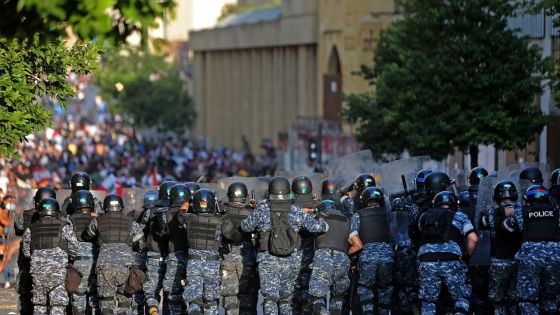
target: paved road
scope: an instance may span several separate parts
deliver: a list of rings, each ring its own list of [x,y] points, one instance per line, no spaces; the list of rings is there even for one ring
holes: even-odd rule
[[[8,289],[0,288],[0,314],[4,315],[5,314],[17,314],[17,304],[18,296],[13,287]]]

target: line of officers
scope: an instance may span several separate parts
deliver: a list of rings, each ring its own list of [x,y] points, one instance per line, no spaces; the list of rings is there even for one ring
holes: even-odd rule
[[[361,174],[351,186],[336,191],[332,179],[323,180],[321,202],[313,195],[311,181],[302,175],[291,182],[282,177],[270,178],[267,195],[262,201],[250,200],[247,187],[238,181],[229,186],[226,200],[218,202],[214,193],[193,183],[163,182],[158,190],[144,194],[143,209],[137,215],[123,214],[124,204],[118,195],[108,195],[101,206],[88,190],[91,182],[86,173],[77,173],[71,178],[72,193],[60,212],[53,189],[45,187],[39,189],[35,197],[35,209],[25,211],[15,227],[23,236],[18,289],[21,313],[54,314],[116,313],[155,314],[217,314],[220,303],[226,314],[256,314],[259,288],[262,295],[264,314],[348,314],[411,314],[420,308],[422,314],[450,313],[541,314],[558,314],[560,285],[560,216],[556,201],[560,190],[560,169],[552,173],[550,190],[542,186],[543,178],[538,169],[525,169],[520,176],[535,184],[525,191],[523,205],[517,205],[517,191],[513,182],[501,181],[495,187],[493,197],[496,205],[481,214],[479,226],[491,232],[490,268],[469,263],[469,256],[475,252],[478,239],[473,223],[478,183],[489,172],[475,167],[469,176],[471,187],[457,196],[449,191],[453,181],[444,173],[421,170],[416,177],[416,189],[386,203],[384,194],[370,174]],[[78,287],[68,294],[69,274],[81,274]],[[404,214],[405,221],[391,222],[388,209]]]

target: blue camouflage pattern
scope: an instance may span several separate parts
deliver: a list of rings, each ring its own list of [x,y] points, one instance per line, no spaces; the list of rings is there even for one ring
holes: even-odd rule
[[[225,255],[221,263],[221,285],[220,290],[226,315],[251,314],[255,312],[258,298],[258,280],[256,258],[256,251],[252,244],[245,244],[242,246],[231,246],[231,251]]]
[[[461,257],[463,253],[460,245],[453,240],[449,240],[448,242],[444,243],[440,243],[424,244],[419,248],[418,255],[419,257],[426,253],[451,253]],[[474,227],[472,223],[468,218],[467,215],[461,212],[455,212],[455,214],[452,223],[453,227],[459,230],[465,238],[469,233],[474,232]]]
[[[203,257],[215,257],[219,255],[218,251],[210,251],[189,249],[189,255],[202,257],[202,259],[187,259],[186,284],[183,293],[183,297],[188,303],[188,313],[203,313],[206,315],[218,315],[218,302],[220,295],[220,260],[207,260]]]
[[[291,305],[292,301],[295,283],[297,278],[300,260],[299,256],[296,252],[290,256],[284,257],[279,257],[271,255],[267,252],[259,252],[257,258],[260,280],[261,292],[265,300],[264,308],[265,314],[291,314],[293,310]],[[288,221],[293,230],[297,232],[303,228],[312,233],[326,232],[328,229],[328,225],[323,219],[317,219],[311,214],[304,212],[300,206],[295,205],[291,205]],[[244,232],[266,232],[271,229],[270,210],[268,203],[265,201],[261,201],[246,219],[241,221],[241,227]]]
[[[504,259],[493,258],[492,256],[489,269],[490,276],[489,299],[492,303],[494,307],[494,314],[499,315],[516,314],[517,312],[516,292],[517,274],[518,268],[516,260]]]
[[[539,314],[540,310],[552,314],[558,313],[560,301],[557,296],[560,289],[560,242],[524,242],[522,245],[515,258],[518,263],[517,294],[519,305],[519,311],[523,314]],[[524,231],[523,208],[516,208],[511,216],[505,220],[503,226],[510,231],[516,230],[520,231]]]
[[[347,254],[336,250],[323,248],[316,251],[313,261],[313,269],[309,285],[309,290],[314,310],[319,309],[318,311],[322,313],[327,313],[326,304],[326,298],[330,292],[329,311],[332,313],[341,313],[344,301],[344,296],[350,285],[350,280],[348,274],[350,267],[350,260]]]
[[[392,278],[394,257],[394,253],[391,244],[383,242],[376,242],[374,243],[365,243],[363,250],[359,253],[358,260],[358,266],[359,276],[357,292],[364,313],[370,313],[374,312],[375,306],[375,292],[379,292],[377,299],[379,303],[377,307],[379,314],[389,314],[393,291]],[[355,213],[352,217],[353,227],[354,231],[359,231],[361,222],[359,214]]]
[[[159,252],[154,252],[150,251],[147,252],[146,267],[146,271],[147,279],[143,286],[147,308],[159,308],[159,299],[160,293],[163,288],[163,281],[166,267],[164,259]]]
[[[469,301],[471,294],[471,289],[467,282],[467,267],[463,262],[457,261],[450,261],[446,262],[419,262],[419,280],[420,284],[419,297],[422,302],[421,309],[421,313],[428,315],[436,315],[436,305],[438,305],[438,300],[443,282],[448,289],[450,297],[454,300],[455,314],[467,314],[469,307]]]
[[[165,260],[166,268],[165,275],[163,281],[163,290],[168,297],[169,310],[170,314],[183,314],[184,302],[182,295],[183,291],[183,286],[181,282],[186,277],[187,253],[181,251],[177,251],[168,254]]]
[[[132,315],[144,315],[146,302],[145,298],[145,294],[143,290],[133,294],[131,303],[132,311]],[[132,256],[133,260],[132,264],[143,270],[147,274],[146,266],[147,260],[147,252],[138,252],[134,251]]]
[[[64,267],[68,263],[69,257],[75,257],[77,248],[78,241],[71,225],[67,224],[62,227],[62,237],[67,241],[68,247],[68,253],[60,248],[46,249],[36,250],[31,253],[31,233],[29,229],[24,232],[23,238],[23,252],[26,257],[31,257],[31,263],[30,272],[32,276],[33,286],[33,294],[34,314],[46,314],[61,315],[65,313],[66,306],[69,302],[68,294],[65,289],[65,278],[66,270]]]

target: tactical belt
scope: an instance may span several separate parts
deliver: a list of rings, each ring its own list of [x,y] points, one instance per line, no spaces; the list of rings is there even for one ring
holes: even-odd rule
[[[188,255],[187,259],[190,260],[199,260],[212,261],[216,261],[220,260],[220,256],[219,255],[207,256],[192,255]]]
[[[440,262],[457,261],[461,261],[461,256],[457,256],[459,255],[452,253],[448,253],[434,252],[432,253],[426,253],[419,256],[418,259],[421,262]]]

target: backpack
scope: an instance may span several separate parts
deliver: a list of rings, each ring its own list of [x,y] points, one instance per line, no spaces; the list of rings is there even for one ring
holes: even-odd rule
[[[299,235],[290,225],[288,219],[290,212],[288,211],[270,211],[271,228],[268,243],[268,249],[270,254],[278,256],[288,256],[294,253],[294,252],[299,246]]]

